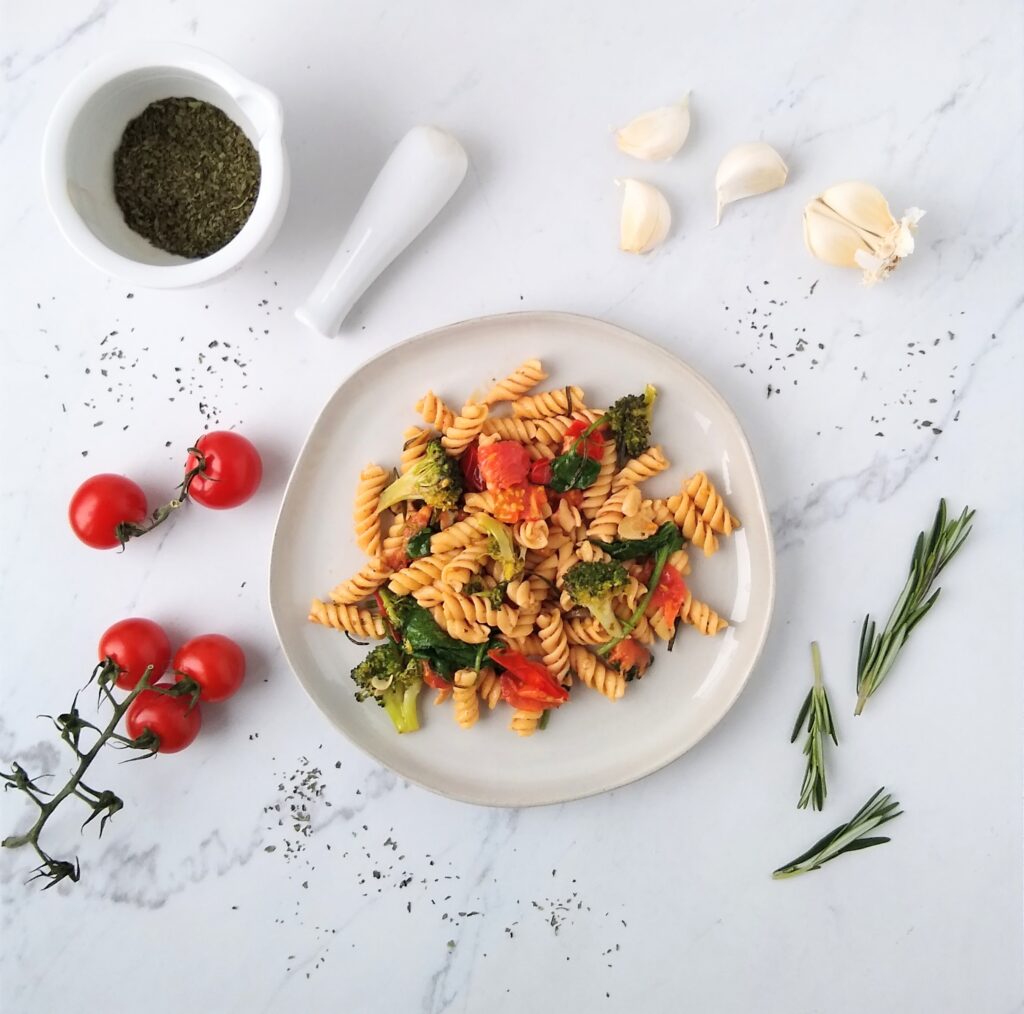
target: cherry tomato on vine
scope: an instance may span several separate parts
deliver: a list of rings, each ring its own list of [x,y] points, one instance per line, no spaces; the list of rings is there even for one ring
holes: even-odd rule
[[[117,686],[123,689],[133,689],[139,681],[148,666],[153,666],[150,682],[155,683],[167,671],[171,658],[171,646],[167,634],[159,624],[146,618],[134,617],[119,621],[107,629],[101,637],[98,648],[99,659],[112,658],[122,671],[115,681]]]
[[[113,548],[121,544],[116,529],[120,523],[139,524],[146,520],[148,510],[144,492],[135,482],[122,475],[104,473],[90,477],[81,484],[72,496],[68,511],[69,523],[76,536],[89,547],[101,549]]]
[[[204,463],[202,468],[189,483],[188,496],[196,502],[210,509],[229,509],[241,505],[256,492],[262,477],[262,461],[254,445],[242,435],[229,431],[212,431],[199,438],[195,446],[203,455]],[[186,473],[198,467],[200,462],[195,453],[190,453],[186,463]]]
[[[246,665],[244,653],[237,643],[224,635],[216,634],[205,634],[193,638],[180,647],[174,656],[171,668],[175,671],[177,683],[189,678],[199,687],[199,700],[206,702],[216,702],[226,700],[238,690],[244,680]]]
[[[201,712],[198,704],[193,705],[188,696],[173,697],[159,691],[173,687],[171,683],[160,683],[153,689],[143,690],[130,705],[125,718],[127,736],[135,740],[148,731],[156,738],[155,749],[161,753],[173,753],[183,750],[193,742],[201,729]]]

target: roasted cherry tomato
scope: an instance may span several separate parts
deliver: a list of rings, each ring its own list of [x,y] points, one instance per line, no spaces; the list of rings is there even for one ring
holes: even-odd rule
[[[428,662],[422,661],[422,677],[425,684],[433,689],[440,690],[451,689],[452,684],[441,677],[437,673]]]
[[[171,688],[174,684],[160,683],[153,689],[143,690],[130,705],[125,718],[127,736],[136,740],[148,731],[156,738],[155,749],[162,753],[173,753],[184,749],[193,742],[200,730],[201,724],[200,705],[192,703],[188,696],[172,696],[158,691]]]
[[[651,604],[655,609],[660,608],[665,620],[670,624],[675,622],[688,593],[687,586],[677,570],[672,566],[666,565],[662,571],[657,585],[651,599]]]
[[[460,468],[463,478],[464,487],[467,492],[482,492],[486,487],[485,482],[480,470],[479,455],[479,440],[474,440],[465,450],[459,460]]]
[[[570,506],[578,509],[582,507],[584,499],[584,491],[575,487],[561,494],[556,494],[559,500],[568,502]]]
[[[244,652],[233,640],[221,634],[204,634],[191,639],[181,646],[175,654],[172,663],[177,683],[189,678],[199,687],[199,700],[206,702],[222,701],[232,696],[239,688],[244,680],[246,665]]]
[[[148,512],[145,495],[135,482],[122,475],[104,473],[90,477],[75,491],[70,502],[68,514],[70,525],[76,536],[88,546],[101,549],[114,548],[120,544],[117,532],[118,524],[140,524],[146,520]]]
[[[551,481],[551,461],[547,459],[540,459],[533,462],[530,467],[528,475],[529,482],[537,485],[548,486]]]
[[[650,666],[652,659],[651,653],[635,639],[630,636],[617,643],[608,655],[608,659],[614,668],[625,675],[627,679],[639,679],[644,675]]]
[[[262,477],[262,461],[254,445],[242,435],[228,431],[214,431],[201,436],[195,445],[203,455],[203,468],[191,481],[188,488],[189,497],[203,506],[213,509],[227,509],[236,507],[248,500],[256,492]],[[196,455],[190,454],[186,463],[186,473],[200,465]]]
[[[575,452],[586,456],[594,460],[598,460],[602,458],[605,440],[602,431],[603,427],[599,427],[585,438]],[[575,420],[566,429],[563,439],[563,453],[569,450],[576,440],[590,424],[582,420]]]
[[[532,485],[523,485],[493,492],[494,519],[510,524],[525,520],[530,521],[541,520],[544,516],[544,508],[547,504],[547,494],[544,486]]]
[[[493,649],[487,655],[505,670],[501,677],[502,697],[515,707],[539,711],[548,708],[557,708],[568,699],[568,693],[542,663],[527,658],[519,652]]]
[[[500,490],[525,484],[530,467],[529,455],[523,445],[515,441],[505,440],[482,446],[478,446],[477,451],[480,472],[488,490]]]
[[[159,624],[146,618],[136,617],[119,621],[107,629],[101,637],[98,648],[99,660],[111,658],[122,671],[115,680],[116,685],[123,689],[133,689],[148,667],[152,666],[150,683],[156,683],[168,668],[171,657],[171,646],[167,634]]]

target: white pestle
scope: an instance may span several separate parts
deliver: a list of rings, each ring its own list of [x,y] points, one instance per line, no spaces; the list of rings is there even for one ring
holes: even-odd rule
[[[345,318],[360,297],[397,256],[408,246],[437,215],[458,189],[467,172],[468,160],[464,147],[449,133],[435,126],[421,125],[413,128],[405,135],[388,158],[363,201],[332,260],[308,298],[294,313],[298,320],[326,337],[336,336]]]

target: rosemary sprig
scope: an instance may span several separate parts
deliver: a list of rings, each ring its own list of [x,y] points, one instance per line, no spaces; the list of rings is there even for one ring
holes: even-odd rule
[[[123,801],[112,790],[96,790],[84,782],[83,777],[105,744],[144,751],[146,756],[154,755],[158,741],[148,730],[136,739],[129,739],[115,730],[134,700],[143,690],[151,689],[152,665],[147,668],[135,687],[119,702],[110,690],[122,671],[112,659],[106,658],[96,666],[89,681],[97,684],[100,700],[105,699],[114,709],[109,722],[102,729],[80,716],[77,693],[69,711],[51,719],[78,762],[64,786],[54,795],[43,789],[25,769],[15,762],[10,772],[0,771],[5,790],[12,788],[25,794],[39,810],[36,820],[26,832],[4,838],[0,844],[6,848],[32,847],[40,861],[31,879],[48,879],[45,890],[66,879],[76,882],[80,879],[79,860],[57,859],[48,854],[40,844],[40,836],[47,822],[65,799],[73,795],[93,811],[81,827],[100,817],[99,832],[100,837],[108,821],[123,808]],[[82,733],[87,731],[97,734],[95,742],[86,751],[81,742]]]
[[[824,739],[828,735],[837,747],[838,741],[827,693],[824,687],[820,652],[818,642],[812,642],[811,649],[814,682],[802,705],[791,736],[791,743],[795,741],[806,721],[807,737],[803,750],[807,760],[798,808],[805,808],[810,804],[816,810],[822,810],[827,793],[826,774],[824,758]]]
[[[914,628],[933,606],[942,589],[937,589],[931,594],[931,586],[945,567],[960,549],[970,533],[974,511],[966,507],[956,520],[947,523],[946,502],[941,499],[931,531],[918,533],[907,581],[889,616],[884,630],[877,634],[875,621],[867,614],[860,637],[855,715],[860,715],[867,700],[881,685]]]
[[[801,855],[773,872],[772,879],[784,879],[818,869],[825,863],[847,852],[863,849],[891,841],[889,837],[864,837],[867,833],[900,815],[899,804],[883,788],[878,789],[848,823],[840,825],[827,834]]]

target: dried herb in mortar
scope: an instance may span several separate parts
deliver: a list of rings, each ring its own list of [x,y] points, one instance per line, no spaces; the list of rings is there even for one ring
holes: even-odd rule
[[[216,106],[192,97],[156,100],[127,125],[114,158],[114,194],[128,226],[160,249],[189,258],[205,257],[227,244],[241,229],[252,212],[258,194],[261,174],[258,154],[241,128]]]

